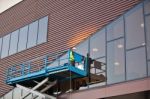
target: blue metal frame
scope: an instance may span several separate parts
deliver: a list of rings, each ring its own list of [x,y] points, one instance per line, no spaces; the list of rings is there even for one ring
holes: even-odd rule
[[[30,62],[18,65],[13,66],[9,68],[8,67],[7,76],[6,83],[11,85],[12,84],[19,83],[17,82],[22,82],[28,80],[34,79],[40,77],[44,77],[53,76],[57,79],[61,78],[62,77],[58,77],[54,76],[55,74],[66,71],[71,71],[71,72],[76,74],[77,76],[75,77],[83,77],[87,75],[87,68],[86,63],[87,65],[87,59],[83,65],[84,67],[84,69],[82,70],[76,67],[71,65],[69,59],[70,57],[69,52],[70,54],[70,49],[67,53],[68,55],[67,57],[68,61],[67,65],[59,66],[61,65],[53,67],[52,67],[48,65],[52,62],[49,62],[48,59],[49,55],[45,56],[43,59],[44,64],[43,65],[44,68],[41,68],[41,70],[35,72],[31,72],[31,70],[32,66]],[[75,62],[81,63],[83,60],[84,56],[81,55],[75,52],[74,53]],[[16,76],[14,74],[16,73],[20,73],[20,75]],[[18,66],[22,69],[17,70],[17,66]],[[67,77],[66,78],[62,78],[62,79],[66,79]]]

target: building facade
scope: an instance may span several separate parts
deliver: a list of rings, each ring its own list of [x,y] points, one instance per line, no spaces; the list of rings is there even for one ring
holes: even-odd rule
[[[75,52],[85,56],[88,52],[91,58],[97,61],[103,62],[104,66],[102,67],[104,72],[95,68],[91,68],[91,73],[98,75],[103,74],[107,80],[99,83],[90,84],[86,87],[82,87],[77,91],[60,95],[59,98],[82,99],[80,98],[93,99],[97,99],[115,96],[128,94],[133,93],[146,91],[147,94],[150,89],[150,27],[150,0],[120,0],[116,1],[112,0],[67,0],[23,0],[23,1],[14,6],[0,14],[0,57],[1,55],[0,62],[1,69],[0,76],[0,95],[3,97],[0,99],[16,99],[26,92],[16,88],[12,90],[13,88],[5,83],[6,76],[6,72],[7,68],[13,65],[28,61],[43,56],[47,54],[65,50],[73,48]],[[27,98],[31,99],[32,95]],[[39,67],[35,67],[35,71],[36,69]],[[148,96],[143,96],[148,98]]]

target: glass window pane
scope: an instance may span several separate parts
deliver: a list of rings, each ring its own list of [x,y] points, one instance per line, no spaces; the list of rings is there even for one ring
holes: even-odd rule
[[[20,29],[19,37],[18,48],[18,52],[22,51],[22,50],[26,49],[27,40],[28,30],[28,26],[26,26]]]
[[[147,0],[144,2],[144,6],[145,14],[149,14],[150,12],[150,0]]]
[[[19,30],[17,30],[11,33],[10,46],[9,51],[9,55],[11,55],[17,52],[18,38]]]
[[[24,96],[28,94],[28,91],[23,90],[23,96]],[[31,94],[24,99],[32,99],[32,94]]]
[[[105,66],[106,62],[106,59],[105,58],[102,58],[95,60],[103,63],[103,64],[101,68],[102,69],[102,70],[101,70],[96,69],[96,73],[103,72],[101,71],[104,70],[106,70],[106,64]],[[105,72],[104,72],[101,74],[105,75]]]
[[[2,38],[0,38],[0,54],[1,56],[1,52],[2,42]]]
[[[92,59],[93,57],[93,59],[105,56],[105,44],[106,46],[105,42],[106,44],[105,37],[105,30],[103,30],[93,35],[90,39],[90,55]]]
[[[146,19],[146,31],[147,43],[147,47],[148,59],[150,59],[150,15],[145,17]]]
[[[29,28],[28,39],[27,48],[28,48],[32,47],[36,45],[37,37],[38,23],[38,21],[36,21],[32,23],[29,25]]]
[[[55,67],[59,66],[59,61],[57,60],[53,61],[55,62],[50,63],[49,67],[50,66],[51,67]]]
[[[2,49],[1,58],[7,57],[8,56],[9,46],[10,38],[10,34],[9,34],[5,36],[4,35],[3,40]]]
[[[1,97],[0,99],[4,99],[4,97]]]
[[[13,99],[20,99],[21,97],[21,89],[17,88],[15,88],[13,92]]]
[[[89,40],[87,40],[83,42],[76,46],[74,51],[78,53],[79,54],[84,55],[82,56],[87,56],[89,46],[88,48],[88,44]]]
[[[107,31],[107,41],[109,41],[120,37],[124,36],[124,28],[123,17],[121,17],[115,21],[109,25],[108,24]]]
[[[125,16],[126,24],[125,23],[126,27],[126,38],[127,36],[126,40],[127,38],[126,43],[127,49],[129,49],[137,47],[145,44],[144,32],[144,28],[143,15],[143,10],[141,5],[139,5],[132,10],[128,12]]]
[[[68,54],[64,54],[64,55],[60,57],[59,62],[59,64],[60,66],[64,66],[65,63],[68,63]]]
[[[110,84],[123,81],[125,80],[125,63],[124,48],[124,40],[122,39],[117,40],[112,42],[109,42],[107,45],[107,72],[108,84]]]
[[[4,98],[5,99],[12,99],[12,91],[11,91],[5,95]]]
[[[96,68],[93,66],[91,66],[91,68],[92,72],[90,73],[94,74],[92,77],[94,77],[94,75],[95,75],[96,79],[95,80],[91,78],[91,82],[95,84],[92,84],[89,86],[90,88],[95,87],[102,86],[106,84],[105,75],[106,77],[105,73],[106,75],[105,68],[106,70],[106,65],[102,65],[101,67]],[[96,61],[101,62],[105,64],[105,60],[106,62],[105,58],[99,58],[101,59],[97,59]]]
[[[40,44],[47,41],[47,37],[48,27],[48,16],[45,17],[39,20],[39,25],[38,38],[38,42],[36,43]]]
[[[143,48],[140,48],[133,50],[127,52],[126,61],[127,61],[126,66],[127,64],[127,78],[128,80],[135,79],[143,77],[145,77],[147,73],[146,72],[146,60],[145,51],[145,47],[141,47]]]
[[[148,76],[150,76],[150,60],[148,63]]]

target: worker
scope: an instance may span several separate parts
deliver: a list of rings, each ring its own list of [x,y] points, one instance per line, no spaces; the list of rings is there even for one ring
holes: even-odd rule
[[[90,74],[91,64],[92,64],[94,60],[93,61],[89,54],[88,52],[87,55],[87,66],[86,64],[87,68],[88,76],[89,80],[89,84],[91,82],[91,78]]]
[[[71,49],[69,52],[69,60],[71,65],[74,66],[75,66],[75,62],[74,53]]]

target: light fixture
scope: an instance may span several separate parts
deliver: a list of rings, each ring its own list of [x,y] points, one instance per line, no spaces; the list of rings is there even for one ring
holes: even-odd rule
[[[142,29],[144,26],[144,24],[142,22],[141,25]]]
[[[119,48],[123,48],[123,46],[124,45],[120,44],[116,46]]]
[[[78,48],[74,47],[71,49],[75,50]]]
[[[121,64],[119,62],[115,62],[114,64],[115,66],[119,66]]]
[[[96,48],[91,49],[94,51],[92,52],[97,52],[99,50]]]
[[[143,46],[145,46],[145,43],[142,43]]]

